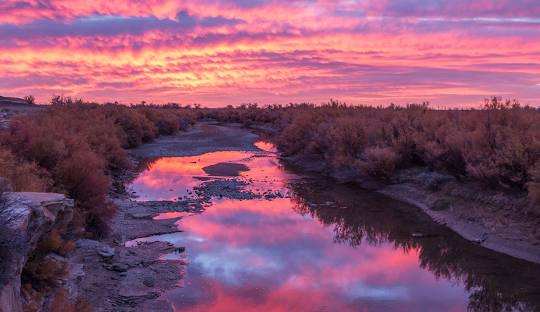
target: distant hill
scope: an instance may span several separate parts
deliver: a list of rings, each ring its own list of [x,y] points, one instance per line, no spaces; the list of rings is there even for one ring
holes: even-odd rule
[[[10,105],[17,106],[21,105],[28,106],[34,106],[33,104],[29,104],[28,102],[21,98],[9,97],[0,96],[0,105],[7,105],[12,106]]]
[[[24,114],[42,110],[46,107],[41,105],[37,105],[28,103],[25,99],[12,97],[8,97],[0,96],[0,129],[7,127],[11,118],[16,115],[20,114]]]

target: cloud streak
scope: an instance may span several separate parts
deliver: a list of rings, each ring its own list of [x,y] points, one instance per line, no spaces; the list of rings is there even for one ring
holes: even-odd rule
[[[518,98],[534,106],[540,103],[540,5],[532,1],[439,1],[435,0],[381,1],[239,1],[163,1],[159,0],[129,1],[72,1],[62,0],[16,1],[7,0],[0,3],[0,94],[19,96],[34,94],[41,101],[46,101],[54,94],[64,94],[97,101],[203,103],[212,106],[250,102],[279,103],[302,101],[321,102],[334,97],[354,103],[376,104],[401,103],[428,100],[440,106],[478,105],[485,96],[496,95]]]

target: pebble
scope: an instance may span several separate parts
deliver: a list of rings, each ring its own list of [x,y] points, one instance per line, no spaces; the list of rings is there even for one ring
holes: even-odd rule
[[[112,270],[116,271],[117,272],[126,272],[129,268],[126,264],[122,263],[116,263],[112,265]]]
[[[103,246],[97,249],[97,253],[101,256],[105,258],[110,258],[114,256],[115,252],[114,248],[112,248],[108,246]]]
[[[155,283],[154,279],[152,278],[146,278],[143,280],[143,284],[148,287],[154,287]]]

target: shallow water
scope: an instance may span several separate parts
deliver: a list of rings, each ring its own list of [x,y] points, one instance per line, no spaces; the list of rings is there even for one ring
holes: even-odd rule
[[[218,152],[189,157],[161,158],[150,164],[129,187],[142,200],[172,200],[193,196],[192,188],[210,177],[201,169],[209,165],[224,162],[242,163],[251,169],[240,173],[240,178],[251,183],[246,189],[261,194],[267,191],[284,193],[285,198],[240,200],[215,198],[202,214],[162,213],[157,219],[183,217],[177,224],[183,232],[143,238],[127,243],[162,240],[187,248],[185,253],[162,255],[162,259],[187,262],[187,271],[181,286],[165,295],[177,311],[434,311],[497,310],[510,309],[536,311],[540,306],[539,266],[494,253],[466,241],[444,228],[433,223],[416,209],[388,198],[349,186],[340,186],[317,177],[301,177],[282,167],[277,159],[272,144],[258,142],[261,152]],[[428,237],[414,238],[412,233],[422,233]]]

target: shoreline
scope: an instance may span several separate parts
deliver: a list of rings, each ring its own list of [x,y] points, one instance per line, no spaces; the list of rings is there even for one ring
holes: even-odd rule
[[[183,260],[172,261],[161,259],[159,255],[173,252],[183,256],[184,251],[169,243],[161,242],[148,242],[127,246],[129,242],[149,236],[182,232],[175,223],[183,217],[158,220],[153,218],[163,212],[180,212],[199,213],[204,210],[203,199],[197,200],[190,199],[178,201],[138,201],[126,188],[128,183],[139,175],[141,161],[163,157],[190,156],[217,151],[246,150],[258,150],[253,144],[259,136],[252,132],[234,125],[221,126],[211,122],[200,122],[187,131],[158,138],[152,142],[128,151],[133,165],[133,169],[118,175],[111,191],[111,199],[118,205],[118,212],[111,223],[111,233],[105,238],[98,241],[82,239],[77,242],[77,248],[70,257],[73,266],[80,266],[85,278],[78,277],[72,284],[78,284],[76,288],[84,300],[95,303],[94,308],[99,311],[137,311],[151,309],[155,311],[172,311],[166,299],[167,293],[181,283],[187,262]]]
[[[500,207],[506,204],[510,206],[523,204],[522,200],[510,198],[495,192],[483,191],[476,185],[459,182],[449,176],[431,172],[424,168],[399,171],[393,183],[387,183],[368,177],[360,177],[347,171],[330,170],[321,160],[312,159],[308,157],[280,157],[284,162],[301,171],[314,173],[329,177],[337,183],[352,183],[361,188],[378,193],[414,206],[420,209],[436,223],[445,226],[463,238],[487,249],[540,265],[540,236],[534,236],[530,234],[539,224],[525,219],[518,221],[511,219],[525,216],[511,216],[510,208]],[[431,175],[438,175],[439,179],[444,180],[437,187],[437,191],[431,191],[429,186],[422,179],[429,179]],[[493,204],[487,204],[473,198],[475,196]],[[501,200],[501,205],[496,201]],[[444,209],[439,208],[444,204]]]
[[[88,293],[86,297],[92,301],[102,302],[100,307],[104,311],[134,311],[138,308],[152,306],[161,311],[170,311],[166,303],[165,295],[181,281],[186,262],[182,261],[177,265],[166,264],[159,258],[159,254],[174,251],[174,247],[166,243],[143,243],[139,249],[125,246],[125,242],[134,239],[158,234],[180,232],[175,223],[179,219],[167,219],[156,222],[153,218],[161,212],[178,211],[189,211],[198,213],[204,210],[201,204],[189,201],[171,202],[139,202],[128,193],[114,195],[119,207],[119,213],[113,222],[114,231],[108,238],[96,243],[109,245],[117,250],[114,260],[111,264],[95,253],[95,248],[79,251],[78,262],[86,266],[84,271],[93,277],[78,288],[80,293]],[[361,188],[370,190],[417,207],[430,217],[434,222],[445,226],[460,236],[485,248],[520,259],[535,263],[540,263],[539,246],[527,241],[515,241],[488,231],[479,224],[465,222],[449,210],[437,211],[431,209],[431,204],[437,196],[432,196],[412,183],[402,183],[386,184],[373,180],[351,177],[350,171],[329,172],[322,163],[307,159],[295,159],[280,157],[285,165],[292,165],[305,174],[327,175],[334,179],[336,183],[352,182]],[[128,151],[135,164],[142,160],[162,157],[189,156],[217,151],[248,150],[257,148],[253,145],[260,136],[255,133],[258,129],[245,129],[239,125],[208,122],[199,122],[190,130],[171,136],[161,137],[150,143]],[[124,186],[139,173],[136,169],[118,178]],[[155,281],[168,276],[175,272],[175,278],[160,284]],[[107,292],[97,289],[96,284],[104,283],[109,287]],[[91,259],[88,263],[89,253],[93,253]]]

